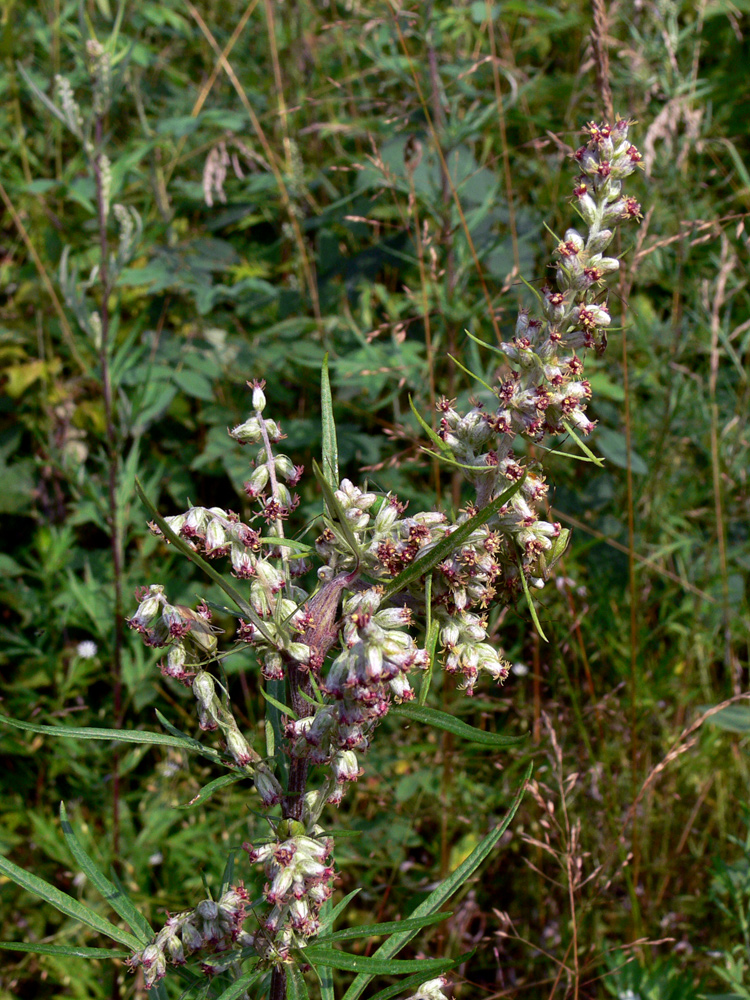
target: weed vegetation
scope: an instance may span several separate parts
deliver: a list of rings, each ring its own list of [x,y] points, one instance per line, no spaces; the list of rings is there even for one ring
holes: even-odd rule
[[[0,1000],[171,998],[551,998],[750,999],[749,533],[750,395],[748,0],[376,2],[369,0],[140,0],[12,0],[2,7],[0,397],[0,798]],[[459,586],[434,562],[416,575],[364,552],[400,500],[399,518],[440,511],[452,532],[499,502],[468,459],[458,415],[497,408],[493,390],[524,362],[499,348],[526,334],[526,309],[553,325],[572,306],[592,312],[575,344],[591,390],[584,419],[577,397],[557,424],[513,426],[517,506],[543,466],[548,492],[534,493],[534,538],[510,528],[493,570],[462,567],[470,597],[481,609],[479,661],[453,653]],[[642,155],[623,184],[640,206],[605,250],[620,266],[553,302],[570,227],[592,226],[580,188],[582,127],[622,120]],[[396,673],[371,745],[375,697],[315,672],[338,638],[341,615],[345,642],[379,664],[362,631],[372,615],[411,658],[413,702]],[[314,616],[294,623],[275,594],[302,604],[316,588],[335,597],[329,637]],[[305,861],[303,915],[277,878],[283,844]],[[242,521],[275,540],[266,561],[233,550]],[[327,760],[311,760],[305,732],[328,704]],[[208,577],[189,546],[232,558]],[[187,967],[178,963],[198,914],[205,922]],[[319,872],[330,838],[335,841],[335,880]],[[397,593],[414,622],[395,621],[386,601]],[[423,540],[442,545],[438,522],[422,521]],[[172,914],[177,935],[147,951]],[[353,718],[352,690],[371,715]],[[233,654],[203,670],[215,647]],[[278,506],[257,520],[259,497]],[[198,601],[213,624],[198,630]],[[307,783],[316,763],[328,777]]]

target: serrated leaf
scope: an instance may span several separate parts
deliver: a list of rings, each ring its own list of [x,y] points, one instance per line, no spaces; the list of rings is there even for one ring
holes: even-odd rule
[[[140,950],[141,942],[132,934],[118,927],[92,909],[35,875],[26,871],[0,855],[0,872],[18,885],[47,902],[61,912],[134,951]]]
[[[490,853],[510,824],[520,804],[533,768],[533,763],[527,767],[523,781],[509,810],[502,822],[493,830],[488,833],[466,859],[409,915],[412,919],[424,914],[436,912],[473,873]],[[378,948],[373,957],[386,957],[398,953],[417,932],[405,932],[401,934],[395,934]],[[369,972],[362,972],[352,982],[341,1000],[357,1000],[373,977]]]
[[[323,361],[321,376],[321,411],[322,433],[322,453],[323,473],[330,486],[334,489],[338,488],[339,482],[338,451],[336,429],[333,413],[333,405],[329,374],[329,356],[326,352]]]
[[[406,703],[391,708],[389,713],[422,723],[427,726],[444,730],[471,742],[496,747],[514,746],[524,742],[525,736],[512,737],[488,732],[471,726],[448,714],[428,707]]]
[[[60,802],[60,818],[62,830],[70,852],[81,870],[106,901],[125,922],[144,945],[154,936],[154,931],[121,888],[113,884],[96,866],[77,838],[68,817],[64,802]]]
[[[453,532],[447,535],[427,553],[402,571],[386,586],[385,596],[390,597],[427,573],[456,550],[475,530],[483,525],[506,503],[517,493],[525,480],[525,473],[523,477],[461,525]]]

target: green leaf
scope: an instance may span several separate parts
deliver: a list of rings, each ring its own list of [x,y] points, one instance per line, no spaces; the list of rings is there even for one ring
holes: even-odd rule
[[[314,474],[320,485],[323,492],[328,514],[330,518],[340,529],[358,564],[361,560],[360,546],[351,526],[334,492],[314,458],[312,464]]]
[[[525,480],[524,476],[455,530],[446,536],[426,554],[407,567],[386,586],[385,596],[389,598],[433,569],[436,565],[452,554],[475,530],[483,525],[510,499],[516,494]]]
[[[360,956],[318,945],[309,945],[304,952],[306,959],[315,964],[327,965],[331,968],[362,973],[371,976],[381,974],[397,975],[403,973],[421,971],[428,974],[424,978],[430,978],[430,973],[443,966],[444,959],[421,959],[405,960]]]
[[[423,915],[436,912],[471,876],[490,853],[510,824],[520,804],[533,768],[532,762],[526,770],[522,784],[508,812],[502,822],[484,838],[464,861],[410,914],[410,918],[416,918]],[[397,953],[409,942],[416,932],[407,931],[400,934],[395,934],[378,948],[373,957],[389,957]],[[369,972],[362,972],[352,982],[341,1000],[358,1000],[373,977]]]
[[[187,809],[197,805],[201,805],[217,791],[226,786],[242,780],[249,776],[244,773],[231,773],[219,777],[207,783],[199,791],[190,801],[179,806],[182,809]]]
[[[136,476],[135,487],[138,496],[167,540],[179,551],[194,563],[232,599],[245,617],[251,622],[271,645],[275,645],[263,622],[252,607],[246,602],[238,591],[232,586],[205,560],[194,551],[184,540],[174,533],[143,490],[140,480]]]
[[[484,731],[471,726],[448,714],[434,709],[409,703],[391,707],[390,713],[399,716],[422,723],[430,727],[441,729],[474,743],[496,747],[515,746],[524,742],[526,736],[513,737]]]
[[[437,643],[440,629],[438,620],[432,618],[432,589],[433,577],[431,573],[425,578],[425,598],[426,616],[425,633],[426,637],[425,646],[428,656],[428,664],[427,669],[422,679],[418,701],[420,705],[424,705],[430,688],[434,667]]]
[[[441,452],[449,452],[450,448],[427,423],[417,410],[410,394],[408,397],[411,410],[418,422],[429,438]]]
[[[369,1000],[392,1000],[393,997],[401,996],[409,990],[413,988],[417,988],[425,982],[424,976],[421,972],[401,980],[395,984],[388,987],[369,998]],[[436,968],[433,973],[435,977],[455,967],[456,961],[454,960],[444,959],[444,968]]]
[[[42,725],[23,722],[0,715],[0,722],[22,730],[43,734],[68,738],[117,741],[173,747],[190,750],[197,752],[214,760],[219,760],[220,756],[217,752],[202,745],[199,741],[186,737],[177,737],[160,733],[108,729]]]
[[[260,980],[265,974],[261,971],[252,970],[240,976],[231,986],[230,986],[215,998],[215,1000],[237,1000],[244,994],[248,987]]]
[[[324,357],[321,375],[321,409],[322,431],[322,459],[323,473],[331,488],[335,490],[339,484],[338,451],[336,429],[333,413],[333,405],[329,373],[329,356],[327,352]]]
[[[706,723],[726,731],[744,735],[750,733],[750,707],[740,704],[734,704],[720,710],[706,719]],[[710,706],[702,706],[701,712],[709,711]]]
[[[26,871],[0,855],[0,872],[18,885],[49,903],[61,912],[134,951],[141,950],[141,942],[132,934],[119,928],[90,908],[37,876]]]
[[[548,641],[543,631],[536,612],[535,604],[531,596],[527,580],[522,565],[519,568],[519,575],[532,619],[539,635],[542,640],[546,642]]]
[[[309,1000],[309,994],[305,980],[299,966],[295,965],[291,965],[286,968],[287,976],[286,980],[287,986],[287,1000]]]
[[[154,931],[144,917],[136,908],[122,889],[116,886],[98,869],[77,838],[68,817],[64,802],[60,802],[60,817],[63,834],[72,855],[82,871],[102,896],[131,929],[143,946],[154,937]]]
[[[325,915],[321,917],[321,928],[318,935],[322,935],[326,929],[332,925],[338,917],[345,909],[349,903],[361,890],[358,888],[347,894],[336,906],[332,908],[328,905],[328,911]]]
[[[451,355],[447,355],[451,360],[469,376],[480,383],[486,389],[494,395],[495,394],[491,386],[487,383],[479,376],[472,372],[466,367],[455,357]]]
[[[592,452],[581,438],[578,436],[569,423],[564,422],[563,426],[568,434],[576,443],[581,450],[582,450],[588,461],[592,462],[603,469],[604,465],[604,461]]]
[[[319,935],[317,940],[324,941],[326,945],[332,941],[349,940],[389,934],[396,932],[410,930],[418,931],[424,927],[438,923],[452,915],[446,912],[441,912],[414,919],[409,918],[398,921],[392,921],[367,925],[361,925],[336,931],[323,937]]]
[[[41,954],[98,959],[127,958],[132,952],[115,949],[44,944],[40,943],[6,942],[0,942],[0,949]]]
[[[261,686],[260,692],[266,701],[273,705],[279,712],[286,715],[295,721],[297,718],[297,714],[290,708],[279,701],[271,695],[263,688]]]

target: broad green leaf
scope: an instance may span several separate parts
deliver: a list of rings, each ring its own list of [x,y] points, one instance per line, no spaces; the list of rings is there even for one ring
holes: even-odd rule
[[[323,937],[319,935],[317,940],[324,941],[326,945],[335,941],[355,939],[388,934],[400,931],[413,930],[417,931],[423,928],[440,922],[452,915],[446,911],[415,919],[407,918],[400,921],[392,921],[367,925],[361,925],[336,931]]]
[[[327,352],[324,357],[321,375],[321,409],[322,431],[322,456],[323,474],[332,489],[336,489],[339,484],[338,451],[336,429],[333,412],[333,405],[329,374],[329,356]]]
[[[214,760],[219,760],[219,753],[202,745],[199,741],[184,737],[177,737],[160,733],[122,730],[43,725],[23,722],[0,715],[0,722],[22,730],[59,737],[81,739],[104,740],[176,747],[197,752]]]
[[[144,491],[137,476],[135,482],[135,488],[138,496],[167,540],[179,551],[195,564],[233,600],[242,613],[258,630],[268,642],[274,645],[273,640],[267,631],[263,622],[252,607],[247,603],[239,592],[225,580],[223,576],[218,572],[171,529]]]
[[[127,958],[132,952],[115,949],[44,944],[40,943],[0,942],[0,949],[5,950],[18,951],[42,954],[97,959]]]
[[[18,885],[49,903],[61,912],[134,951],[141,950],[141,942],[132,934],[118,927],[92,909],[35,875],[26,871],[0,855],[0,873],[6,876]]]
[[[706,719],[706,723],[726,731],[744,735],[750,733],[750,707],[742,704],[734,704],[722,709]],[[710,706],[705,706],[701,709],[702,713],[708,710]]]
[[[429,726],[450,732],[459,737],[474,743],[497,747],[501,747],[518,745],[524,742],[525,736],[512,737],[489,732],[473,727],[446,713],[430,708],[409,703],[391,707],[391,713]]]
[[[315,964],[325,965],[337,969],[362,973],[371,976],[381,974],[397,975],[409,972],[424,971],[426,980],[439,967],[443,967],[443,959],[425,959],[403,960],[388,958],[369,957],[350,954],[339,950],[326,948],[321,945],[309,945],[304,952],[306,959]]]
[[[471,876],[490,853],[510,824],[520,804],[533,768],[533,764],[529,764],[522,783],[510,808],[502,822],[484,838],[464,861],[410,914],[410,918],[416,918],[423,915],[436,912]],[[406,931],[400,934],[396,933],[379,947],[373,957],[387,958],[399,952],[417,932]],[[369,972],[362,972],[353,981],[341,1000],[358,1000],[373,977]]]
[[[473,531],[482,526],[505,504],[517,493],[525,479],[525,474],[523,477],[461,525],[453,532],[446,536],[423,556],[399,573],[386,587],[385,596],[389,598],[426,574],[463,544]]]
[[[77,838],[68,817],[64,802],[60,802],[60,817],[63,834],[72,855],[82,871],[106,901],[125,922],[144,945],[154,936],[154,931],[144,917],[137,909],[122,889],[114,885],[96,866]]]

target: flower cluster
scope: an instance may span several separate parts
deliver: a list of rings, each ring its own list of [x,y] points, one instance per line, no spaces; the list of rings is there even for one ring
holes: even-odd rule
[[[146,645],[157,648],[169,646],[166,660],[160,666],[164,674],[189,686],[196,671],[191,669],[201,658],[213,656],[217,648],[216,630],[210,623],[211,613],[203,603],[196,611],[181,605],[174,605],[169,602],[160,584],[137,589],[136,598],[139,602],[136,612],[128,621],[129,626],[140,633]]]
[[[415,697],[407,676],[412,668],[427,668],[428,656],[404,629],[411,624],[412,614],[407,608],[381,608],[382,592],[381,588],[372,588],[350,595],[343,604],[342,627],[343,650],[333,661],[323,683],[323,692],[334,699],[333,703],[320,706],[314,714],[289,723],[286,728],[293,756],[306,759],[311,763],[330,765],[332,779],[326,802],[339,805],[347,783],[357,779],[361,773],[354,750],[367,750],[372,731],[379,720],[387,713],[392,698],[403,702]]]
[[[243,847],[252,863],[263,863],[268,880],[263,893],[271,909],[252,938],[256,953],[271,965],[290,961],[291,948],[303,946],[306,939],[316,934],[320,927],[319,910],[332,893],[331,881],[335,871],[328,861],[334,844],[330,838],[306,835],[304,824],[294,821],[284,821],[277,827],[277,839],[258,847],[246,842]]]
[[[202,970],[210,976],[224,971],[238,958],[234,949],[252,944],[252,939],[242,926],[246,918],[246,906],[249,897],[242,883],[225,891],[218,901],[204,899],[192,910],[168,916],[166,923],[150,944],[130,958],[128,963],[132,970],[141,965],[144,971],[146,988],[149,989],[166,974],[167,964],[184,965],[188,957],[200,955]]]

